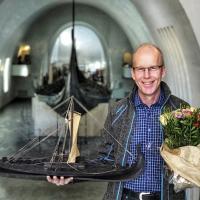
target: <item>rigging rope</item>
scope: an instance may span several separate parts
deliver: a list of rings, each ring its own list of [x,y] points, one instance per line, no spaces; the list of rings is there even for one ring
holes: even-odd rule
[[[101,126],[99,122],[91,112],[79,101],[74,97],[73,97],[76,102],[91,116],[99,127],[101,128]],[[108,135],[109,134],[120,146],[122,148],[131,156],[133,157],[133,154],[122,145],[105,127],[103,127],[103,131],[104,129]]]
[[[68,121],[66,120],[65,120],[67,123],[63,125],[60,129],[60,132],[58,140],[53,152],[52,157],[50,160],[50,163],[53,164],[58,156],[57,162],[62,162],[64,157],[65,146],[69,125]],[[35,138],[23,147],[17,152],[9,158],[9,161],[16,159],[21,155],[23,155],[31,150],[46,140],[51,136],[55,134],[57,130],[55,130],[49,134],[44,138],[41,141],[37,142],[37,139],[39,138]],[[65,103],[66,103],[70,100],[67,111],[63,114],[65,114],[65,119],[67,119],[67,117],[70,111],[70,107],[72,106],[73,102],[73,100],[81,106],[89,115],[94,120],[98,127],[102,128],[101,125],[94,115],[77,99],[73,96],[68,98],[52,109],[54,110],[58,108]],[[132,158],[134,158],[133,154],[122,145],[104,126],[103,130],[108,134],[117,142],[119,146],[125,150]],[[63,136],[64,136],[64,141],[61,153],[59,154],[60,141]],[[72,167],[73,168],[70,164],[66,162],[68,166]],[[134,161],[136,160],[134,159],[133,159]],[[80,171],[77,169],[76,169],[76,170]]]

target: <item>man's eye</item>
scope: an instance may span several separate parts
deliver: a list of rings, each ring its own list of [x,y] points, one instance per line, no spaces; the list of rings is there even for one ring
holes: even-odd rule
[[[137,70],[140,72],[145,71],[145,68],[138,68]]]
[[[153,71],[158,69],[158,66],[151,66],[149,69]]]

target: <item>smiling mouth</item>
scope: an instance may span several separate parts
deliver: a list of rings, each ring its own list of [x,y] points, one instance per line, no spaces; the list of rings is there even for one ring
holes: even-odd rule
[[[152,82],[143,82],[142,81],[143,85],[148,86],[152,85],[154,82],[155,81],[150,81]]]

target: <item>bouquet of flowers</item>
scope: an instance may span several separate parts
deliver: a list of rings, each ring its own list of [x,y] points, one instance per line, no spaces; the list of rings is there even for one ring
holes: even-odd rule
[[[164,130],[165,138],[164,143],[161,148],[161,155],[165,161],[174,173],[174,175],[172,179],[175,186],[175,191],[178,191],[187,187],[190,187],[195,185],[200,187],[200,126],[200,108],[195,108],[191,107],[189,108],[181,108],[174,111],[166,111],[161,115],[160,120]]]
[[[180,109],[170,112],[165,112],[160,118],[161,123],[164,129],[165,137],[165,144],[171,149],[175,148],[189,145],[193,146],[197,146],[200,142],[200,108],[196,109],[192,107],[190,108],[184,108]]]

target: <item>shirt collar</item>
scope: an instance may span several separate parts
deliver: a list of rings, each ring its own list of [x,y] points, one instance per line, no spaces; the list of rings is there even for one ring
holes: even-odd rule
[[[141,99],[138,94],[138,91],[136,91],[134,97],[133,98],[133,102],[136,107],[141,105],[145,105],[144,104],[141,100]],[[164,98],[164,93],[161,88],[161,92],[158,100],[155,104],[152,105],[162,106],[164,104],[165,96]]]

